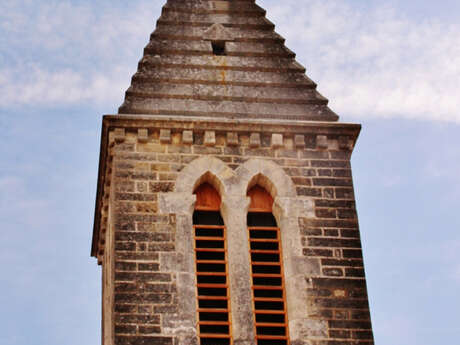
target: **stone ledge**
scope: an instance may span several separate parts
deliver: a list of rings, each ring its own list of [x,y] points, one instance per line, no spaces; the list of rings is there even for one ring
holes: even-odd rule
[[[257,131],[277,132],[281,134],[286,133],[302,133],[326,134],[349,135],[357,137],[361,129],[361,124],[333,122],[292,120],[262,119],[233,119],[206,117],[186,116],[155,115],[104,115],[103,120],[104,127],[126,127],[124,128],[142,127],[146,128],[195,129],[199,130],[212,128],[216,131],[229,131],[230,127],[233,132],[246,132],[261,128]]]

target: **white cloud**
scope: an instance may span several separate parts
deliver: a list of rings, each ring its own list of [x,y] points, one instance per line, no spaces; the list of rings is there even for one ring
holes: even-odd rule
[[[0,70],[0,80],[15,81],[8,83],[0,83],[0,105],[8,106],[14,104],[58,105],[65,103],[92,102],[104,103],[110,101],[116,101],[121,102],[122,96],[124,91],[127,87],[127,75],[131,72],[114,66],[109,70],[87,74],[83,71],[74,70],[67,68],[61,69],[57,71],[51,71],[41,66],[35,65],[29,65],[27,68],[27,77],[16,77],[25,71],[19,67],[12,70]]]
[[[306,61],[308,73],[315,81],[319,82],[319,88],[331,101],[331,107],[339,113],[361,118],[372,117],[401,117],[460,122],[460,105],[458,94],[460,87],[460,25],[444,23],[435,20],[417,21],[398,13],[389,7],[371,8],[367,11],[355,12],[349,2],[306,0],[301,8],[294,2],[285,2],[281,5],[267,0],[267,12],[276,24],[279,31],[288,38],[287,44],[297,53],[300,60]]]
[[[266,8],[269,16],[277,25],[277,30],[286,37],[288,46],[296,52],[300,61],[305,61],[309,76],[319,83],[319,90],[331,100],[331,107],[341,115],[363,118],[374,117],[398,117],[460,122],[460,102],[457,95],[460,88],[460,24],[441,22],[434,19],[416,20],[397,12],[388,5],[355,7],[352,1],[336,1],[304,0],[299,7],[299,2],[290,0],[281,3],[271,0],[259,0],[260,5]],[[0,49],[6,53],[0,59],[0,106],[73,104],[80,102],[90,102],[106,104],[120,103],[148,38],[163,2],[154,2],[143,0],[130,2],[128,8],[118,2],[112,4],[85,2],[77,3],[52,1],[36,3],[25,0],[13,0],[0,4]]]
[[[154,30],[153,9],[160,6],[149,1],[139,1],[129,7],[129,11],[124,10],[121,5],[110,3],[97,4],[90,2],[74,3],[54,1],[35,3],[25,0],[0,3],[0,50],[5,53],[0,56],[0,106],[11,107],[23,104],[27,105],[50,106],[83,102],[108,104],[121,103],[131,76],[137,68],[135,61],[139,59],[150,32]]]

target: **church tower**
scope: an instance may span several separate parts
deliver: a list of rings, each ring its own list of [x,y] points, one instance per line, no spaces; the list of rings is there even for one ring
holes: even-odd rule
[[[103,292],[103,345],[372,345],[373,341],[350,163],[350,157],[360,131],[360,125],[338,122],[338,116],[327,107],[328,101],[316,91],[316,84],[305,75],[305,68],[300,65],[255,0],[167,0],[118,114],[104,116],[103,121],[92,252],[102,266]]]

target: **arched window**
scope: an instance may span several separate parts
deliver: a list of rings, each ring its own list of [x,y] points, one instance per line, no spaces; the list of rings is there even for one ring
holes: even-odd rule
[[[289,345],[288,324],[286,306],[280,230],[272,213],[273,197],[263,188],[257,185],[249,190],[247,194],[251,201],[247,217],[247,223],[249,235],[253,299],[253,307],[257,345]]]
[[[221,198],[217,191],[208,183],[203,183],[195,190],[196,198],[195,210],[193,216],[195,248],[196,273],[198,304],[198,330],[201,345],[231,345],[232,341],[231,333],[230,300],[228,285],[228,271],[227,252],[226,229],[220,213]]]

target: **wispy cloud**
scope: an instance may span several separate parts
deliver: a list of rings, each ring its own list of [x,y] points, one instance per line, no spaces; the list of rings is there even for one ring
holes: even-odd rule
[[[352,2],[338,1],[303,0],[301,7],[298,2],[290,0],[281,3],[270,0],[260,0],[259,4],[267,8],[269,17],[277,24],[277,30],[288,38],[288,46],[294,50],[309,70],[308,74],[319,83],[319,90],[331,100],[331,107],[340,114],[355,117],[401,117],[460,122],[460,102],[457,95],[460,88],[460,24],[442,22],[435,19],[416,20],[397,12],[389,6],[373,5],[356,7]],[[0,106],[71,104],[85,102],[111,105],[120,103],[149,34],[154,29],[154,22],[163,3],[144,0],[130,2],[128,7],[117,0],[114,7],[112,3],[83,1],[74,3],[54,0],[36,3],[25,0],[13,0],[0,3],[0,49],[3,53],[0,59]]]
[[[306,62],[307,67],[312,69],[309,73],[319,84],[319,88],[331,101],[331,105],[338,113],[358,117],[395,117],[418,118],[460,122],[460,102],[458,96],[460,85],[460,25],[456,23],[444,23],[433,19],[422,21],[416,21],[390,7],[369,7],[366,12],[358,11],[351,7],[351,2],[333,1],[305,0],[301,9],[295,1],[281,4],[267,0],[268,13],[278,26],[278,30],[288,38],[288,44],[297,52],[299,59]]]
[[[68,68],[63,68],[56,71],[51,71],[45,66],[41,66],[38,64],[30,64],[25,67],[17,67],[6,70],[0,71],[0,105],[7,106],[20,104],[51,105],[69,104],[81,102],[90,102],[103,103],[111,101],[120,102],[123,93],[127,86],[128,76],[131,71],[113,66],[102,72],[91,71],[94,73],[83,70],[75,70]],[[27,74],[23,75],[26,70]]]
[[[159,4],[153,4],[149,1],[138,1],[131,5],[128,12],[122,5],[107,2],[97,3],[83,1],[78,3],[55,1],[39,2],[35,3],[27,0],[14,0],[0,3],[0,72],[0,106],[9,107],[25,104],[26,105],[50,106],[83,102],[106,104],[121,103],[123,94],[129,84],[129,79],[137,67],[135,61],[139,59],[149,34],[154,28],[154,9],[158,10]]]

